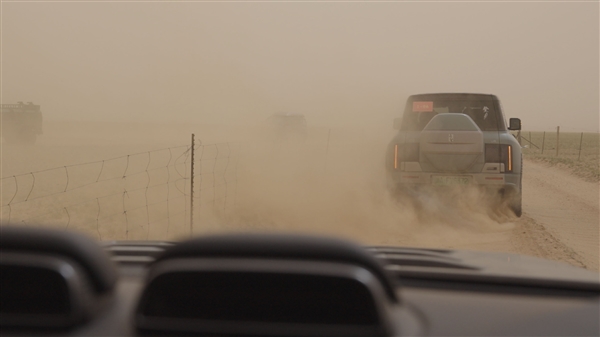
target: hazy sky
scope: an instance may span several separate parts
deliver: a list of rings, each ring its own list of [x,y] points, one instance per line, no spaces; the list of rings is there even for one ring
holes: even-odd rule
[[[599,2],[565,3],[408,3],[151,3],[56,2],[36,3],[2,2],[2,102],[31,101],[41,104],[46,119],[172,121],[202,123],[242,123],[262,120],[275,111],[292,111],[306,114],[309,123],[321,125],[391,125],[391,119],[400,116],[407,95],[428,92],[476,92],[497,94],[502,101],[507,117],[521,117],[526,130],[549,130],[558,125],[565,130],[598,131],[599,124]]]

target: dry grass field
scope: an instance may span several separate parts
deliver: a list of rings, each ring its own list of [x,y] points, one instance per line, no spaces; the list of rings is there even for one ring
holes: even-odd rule
[[[600,179],[600,135],[597,133],[588,133],[560,132],[558,139],[558,156],[557,153],[557,132],[534,132],[522,131],[522,137],[523,153],[526,158],[547,163],[551,165],[566,168],[574,174],[590,182],[598,182]]]

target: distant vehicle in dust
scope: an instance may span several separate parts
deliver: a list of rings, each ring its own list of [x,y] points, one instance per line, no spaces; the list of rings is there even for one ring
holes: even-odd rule
[[[19,102],[16,104],[1,104],[1,111],[0,126],[2,140],[8,144],[21,144],[30,145],[35,144],[38,135],[43,134],[42,125],[42,114],[40,109],[40,105],[36,105],[30,102],[26,104]]]
[[[394,192],[413,192],[427,186],[476,185],[488,191],[499,194],[501,202],[506,203],[518,217],[522,215],[522,159],[521,146],[508,130],[521,130],[521,121],[517,118],[511,118],[507,127],[499,99],[495,95],[462,93],[434,93],[409,96],[406,104],[403,117],[394,119],[394,128],[399,131],[388,146],[386,157],[386,166],[389,185]]]
[[[308,132],[307,123],[304,114],[286,112],[282,112],[271,115],[266,121],[267,131],[267,136],[271,141],[280,142],[302,142],[306,141]]]

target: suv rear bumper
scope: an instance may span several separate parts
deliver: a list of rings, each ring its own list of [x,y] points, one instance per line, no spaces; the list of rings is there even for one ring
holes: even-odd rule
[[[516,173],[471,173],[459,174],[431,172],[415,172],[397,171],[388,173],[388,182],[391,187],[396,190],[418,190],[424,188],[439,187],[441,188],[455,186],[475,186],[494,193],[500,193],[504,196],[512,196],[520,193],[520,174]]]

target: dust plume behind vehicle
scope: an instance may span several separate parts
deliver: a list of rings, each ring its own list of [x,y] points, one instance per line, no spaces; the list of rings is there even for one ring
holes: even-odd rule
[[[515,218],[507,208],[492,211],[489,205],[493,201],[475,188],[451,188],[441,191],[423,191],[415,196],[398,199],[387,190],[385,180],[384,157],[390,131],[379,129],[310,128],[307,144],[293,144],[286,146],[267,144],[247,143],[247,150],[243,155],[243,165],[237,210],[226,229],[270,230],[317,233],[339,235],[370,243],[436,246],[473,240],[470,234],[492,233],[510,228]]]
[[[34,148],[28,153],[5,147],[4,156],[11,159],[14,171],[5,171],[8,176],[35,166],[38,158],[45,158],[39,169],[52,165],[61,168],[38,175],[32,198],[50,192],[62,192],[65,188],[65,171],[61,164],[75,164],[90,160],[98,163],[69,170],[70,189],[89,181],[96,181],[102,168],[102,179],[122,176],[126,169],[131,173],[141,170],[140,176],[115,180],[115,185],[101,185],[102,191],[92,188],[81,193],[61,195],[51,203],[37,204],[35,199],[30,206],[37,212],[57,212],[56,226],[65,228],[68,219],[62,207],[89,200],[89,207],[78,208],[76,213],[71,212],[70,228],[79,229],[97,237],[96,219],[99,211],[96,198],[110,192],[118,194],[113,202],[106,204],[101,200],[101,215],[122,212],[123,187],[130,191],[124,200],[131,205],[144,205],[144,188],[148,182],[144,170],[148,164],[148,156],[144,151],[189,143],[187,132],[196,132],[198,144],[210,144],[225,141],[239,141],[239,161],[236,193],[230,186],[230,213],[212,212],[213,205],[195,204],[202,214],[194,220],[195,234],[214,232],[248,230],[334,234],[373,244],[397,244],[434,247],[477,242],[480,236],[508,230],[515,219],[508,210],[495,213],[485,206],[488,201],[476,190],[422,193],[416,198],[395,199],[387,190],[384,170],[386,146],[394,132],[390,125],[380,128],[325,127],[311,126],[305,142],[280,143],[264,139],[260,125],[244,127],[228,126],[130,124],[126,127],[114,128],[110,123],[100,129],[97,124],[78,123],[76,128],[67,128],[50,123],[49,130],[62,127],[63,133],[44,136],[49,148]],[[153,223],[149,238],[179,239],[188,235],[189,227],[183,218],[172,218],[183,223],[167,230],[167,223]],[[125,239],[125,221],[115,221],[109,228],[100,224],[101,239]],[[149,169],[159,168],[167,164],[169,153],[163,151],[151,157]],[[25,200],[31,186],[31,176],[25,176],[18,197]],[[164,191],[150,189],[149,202],[164,196]],[[202,173],[210,185],[213,166],[211,161]],[[146,238],[146,232],[135,234],[140,228],[130,227],[130,238]],[[2,196],[7,203],[15,191],[7,186]],[[203,156],[209,159],[218,154],[209,146]],[[177,204],[170,204],[171,211],[178,210],[185,201],[178,199]],[[106,143],[101,136],[112,129],[112,140]],[[182,175],[186,168],[181,157],[176,161]],[[125,156],[115,163],[100,161],[116,156]],[[161,180],[152,173],[151,185]],[[172,165],[180,154],[173,150]],[[13,206],[12,217],[18,216],[18,208]],[[166,218],[167,214],[158,214],[153,219]],[[221,147],[221,155],[227,155],[227,148]],[[190,186],[178,185],[186,193]],[[80,145],[71,144],[71,139],[78,139]],[[142,194],[138,196],[132,192],[138,188]],[[131,153],[142,153],[137,156],[126,157]],[[121,181],[128,183],[120,188]],[[212,198],[212,189],[207,197]]]

